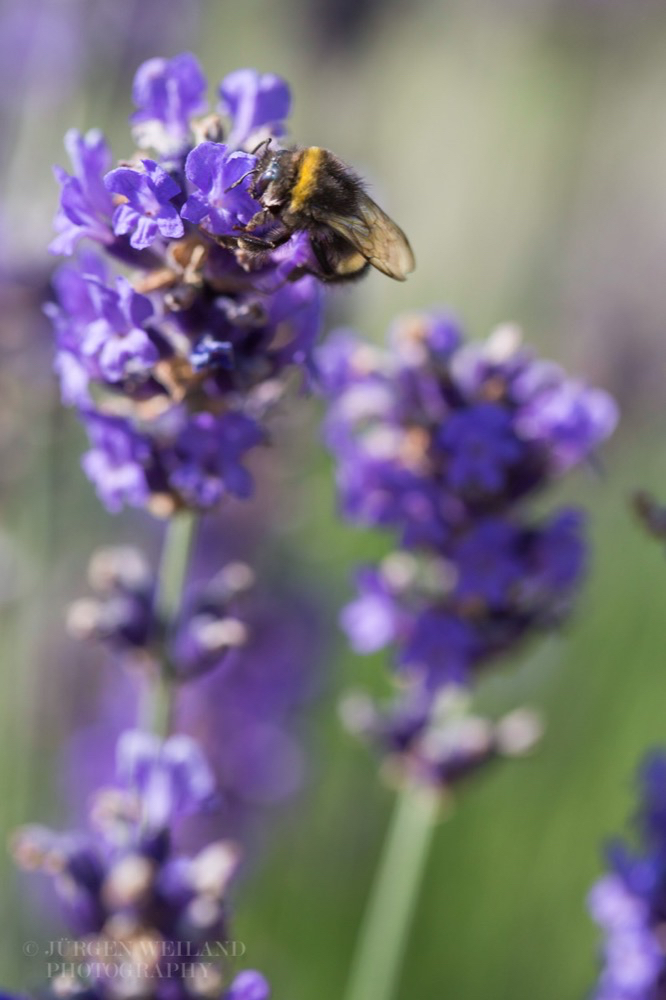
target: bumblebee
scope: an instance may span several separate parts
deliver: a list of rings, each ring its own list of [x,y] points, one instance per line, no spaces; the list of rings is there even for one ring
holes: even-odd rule
[[[260,252],[274,249],[284,243],[297,231],[308,232],[318,270],[297,267],[293,279],[309,271],[325,281],[338,282],[358,278],[372,266],[393,279],[402,281],[415,267],[414,257],[406,235],[365,191],[362,180],[331,151],[317,147],[271,150],[269,139],[255,167],[236,182],[235,186],[248,176],[254,177],[247,190],[263,206],[240,231],[236,241],[243,250]],[[266,227],[261,235],[254,232]]]

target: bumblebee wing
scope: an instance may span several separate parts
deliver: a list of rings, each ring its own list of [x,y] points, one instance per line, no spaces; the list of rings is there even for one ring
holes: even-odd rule
[[[388,276],[398,280],[405,280],[406,276],[415,269],[415,259],[407,238],[403,232],[381,208],[365,192],[358,192],[358,203],[355,213],[350,215],[328,214],[320,220],[349,241],[371,265]]]

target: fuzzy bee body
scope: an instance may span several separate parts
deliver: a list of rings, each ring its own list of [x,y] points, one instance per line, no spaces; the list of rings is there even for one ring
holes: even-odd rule
[[[286,241],[294,232],[305,231],[309,234],[313,252],[318,265],[318,276],[324,281],[343,281],[360,277],[371,265],[395,280],[403,280],[415,267],[413,254],[405,234],[365,192],[362,181],[333,153],[318,146],[303,149],[271,151],[266,149],[257,164],[249,191],[263,206],[243,229],[239,239],[247,249],[270,249]],[[277,231],[268,231],[264,236],[253,236],[254,232],[265,225],[277,227]]]

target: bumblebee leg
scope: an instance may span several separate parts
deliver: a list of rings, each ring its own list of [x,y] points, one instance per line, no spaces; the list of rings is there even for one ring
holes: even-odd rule
[[[310,240],[311,247],[320,269],[318,272],[311,272],[324,281],[329,280],[334,277],[335,273],[326,254],[325,246],[317,239],[312,236]]]
[[[291,238],[291,233],[286,232],[274,237],[259,237],[242,231],[236,238],[238,244],[249,250],[273,250],[285,244]]]
[[[273,220],[274,222],[274,214],[268,209],[261,209],[251,218],[245,226],[236,228],[249,232]]]

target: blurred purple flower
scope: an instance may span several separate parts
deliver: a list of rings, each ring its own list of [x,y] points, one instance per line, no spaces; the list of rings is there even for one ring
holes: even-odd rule
[[[551,377],[537,386],[532,385],[528,391],[522,383],[518,395],[521,401],[521,408],[517,416],[516,424],[519,434],[528,441],[545,443],[551,450],[553,465],[560,470],[564,470],[578,463],[584,455],[590,452],[598,441],[613,431],[618,420],[617,409],[612,399],[603,391],[587,388],[578,382],[567,380],[556,366],[550,368]]]
[[[465,344],[458,326],[447,313],[407,317],[392,327],[390,354],[353,340],[347,331],[328,340],[317,356],[320,381],[329,400],[325,437],[337,461],[336,473],[342,509],[351,520],[399,529],[399,549],[376,569],[366,568],[358,577],[360,597],[343,611],[342,622],[356,651],[369,653],[389,643],[396,645],[400,672],[431,692],[450,684],[470,684],[477,668],[510,651],[531,634],[562,621],[586,564],[582,517],[568,509],[540,522],[530,515],[524,502],[572,465],[585,461],[613,430],[617,417],[615,405],[607,394],[569,379],[557,366],[536,360],[519,342],[513,328],[501,328],[484,344]]]
[[[306,758],[298,731],[303,708],[318,690],[322,642],[321,612],[311,595],[305,596],[298,588],[255,584],[251,570],[244,562],[228,561],[208,582],[190,586],[176,620],[169,622],[158,620],[154,606],[155,580],[146,563],[134,549],[101,549],[91,560],[89,575],[94,594],[73,603],[67,620],[73,637],[101,641],[114,655],[113,673],[103,683],[105,706],[102,721],[98,711],[91,712],[91,724],[79,728],[67,749],[65,793],[78,811],[95,787],[110,783],[114,768],[108,746],[135,725],[134,706],[136,676],[151,670],[156,657],[166,658],[180,685],[175,728],[195,739],[205,750],[215,777],[216,795],[188,824],[189,839],[198,844],[205,840],[204,827],[218,835],[220,828],[247,844],[257,834],[257,811],[290,797],[302,785]],[[214,548],[202,546],[203,569],[220,563],[219,541]],[[173,797],[172,786],[160,775],[157,790],[163,801]],[[139,749],[150,764],[156,743],[139,738]],[[129,670],[118,674],[118,654]]]
[[[237,846],[227,841],[211,841],[193,857],[173,850],[172,823],[180,814],[207,808],[214,782],[202,751],[187,736],[173,736],[163,744],[141,732],[123,734],[118,749],[121,785],[99,791],[91,809],[91,833],[59,834],[42,827],[25,827],[15,835],[12,847],[19,866],[51,875],[73,930],[86,939],[86,955],[102,959],[92,964],[89,985],[95,998],[107,996],[109,984],[117,980],[117,962],[109,962],[108,941],[116,942],[123,955],[123,985],[144,990],[147,975],[151,981],[167,978],[173,986],[165,996],[185,1000],[193,956],[207,982],[220,982],[221,943],[228,939],[227,894],[240,858]],[[245,972],[235,979],[231,989],[254,991],[258,997],[267,995],[267,984],[258,973]]]
[[[142,64],[135,75],[132,93],[133,102],[138,109],[131,118],[141,146],[152,146],[162,152],[179,151],[186,143],[190,134],[190,121],[193,116],[205,112],[207,105],[206,94],[207,82],[197,59],[190,53],[182,53],[169,60],[162,58],[153,58]]]
[[[447,475],[453,489],[472,492],[500,493],[505,486],[505,471],[520,462],[524,449],[516,438],[510,413],[500,406],[487,403],[481,403],[451,414],[444,422],[437,440],[448,460]]]
[[[151,829],[157,831],[168,828],[178,817],[206,810],[210,806],[215,790],[214,776],[201,750],[194,740],[181,734],[172,736],[163,743],[155,736],[140,730],[128,730],[121,734],[117,748],[117,773],[120,781],[137,794],[143,805],[143,821]]]
[[[588,900],[589,911],[603,932],[602,967],[594,996],[598,1000],[607,1000],[617,997],[627,1000],[651,1000],[660,996],[666,968],[662,937],[666,879],[666,752],[656,751],[646,758],[639,775],[642,799],[637,820],[640,841],[639,852],[630,854],[623,844],[614,844],[608,853],[610,872],[599,880],[590,893]]]
[[[250,496],[254,487],[251,475],[241,464],[246,452],[264,441],[263,431],[256,421],[246,415],[231,412],[218,417],[207,413],[197,415],[186,424],[175,442],[172,454],[167,456],[167,464],[173,466],[169,475],[169,482],[188,505],[204,508],[214,506],[226,491],[240,498]]]
[[[271,991],[268,983],[264,977],[258,972],[250,970],[246,970],[236,976],[229,989],[224,995],[223,1000],[268,1000]]]
[[[358,598],[344,608],[340,617],[340,622],[354,650],[362,654],[368,654],[384,648],[396,639],[400,632],[397,620],[396,602],[381,574],[373,570],[361,570],[357,576],[357,586],[360,592]]]
[[[351,731],[368,739],[385,759],[391,777],[400,780],[408,779],[431,787],[448,795],[470,776],[503,758],[515,758],[529,753],[540,739],[542,727],[538,716],[527,708],[516,709],[495,722],[471,713],[467,698],[451,689],[442,692],[435,701],[425,693],[412,688],[407,690],[387,708],[381,709],[367,696],[357,693],[348,696],[342,704],[343,720]]]
[[[428,688],[433,690],[446,685],[468,683],[468,672],[476,653],[477,640],[473,626],[452,614],[433,608],[427,608],[414,620],[409,637],[400,653],[401,665],[418,678],[423,677]]]
[[[230,412],[217,417],[209,413],[196,414],[191,417],[183,410],[171,413],[168,419],[151,428],[136,429],[131,422],[122,417],[109,416],[94,410],[84,410],[81,414],[88,430],[93,448],[82,457],[84,472],[94,484],[100,498],[110,511],[115,512],[125,503],[134,506],[144,506],[148,501],[167,504],[165,511],[170,512],[174,506],[187,506],[205,509],[215,506],[224,495],[231,494],[240,497],[249,497],[253,488],[252,477],[242,464],[247,452],[264,440],[263,430],[255,420],[240,413]]]
[[[92,446],[91,450],[85,453],[82,459],[82,466],[89,479],[93,482],[101,500],[111,512],[117,512],[126,503],[133,506],[143,506],[149,495],[144,468],[150,457],[149,443],[136,432],[126,420],[91,410],[81,412]]]
[[[475,599],[493,607],[502,607],[511,604],[511,592],[523,578],[525,567],[521,555],[522,533],[509,522],[496,518],[480,519],[453,547],[453,559],[458,572],[455,593],[459,599]]]
[[[228,141],[232,148],[241,147],[260,130],[264,129],[270,134],[278,137],[284,134],[284,121],[290,115],[291,97],[289,87],[285,80],[273,74],[262,74],[253,69],[240,69],[226,76],[220,85],[219,90],[222,111],[232,119],[232,126]]]

